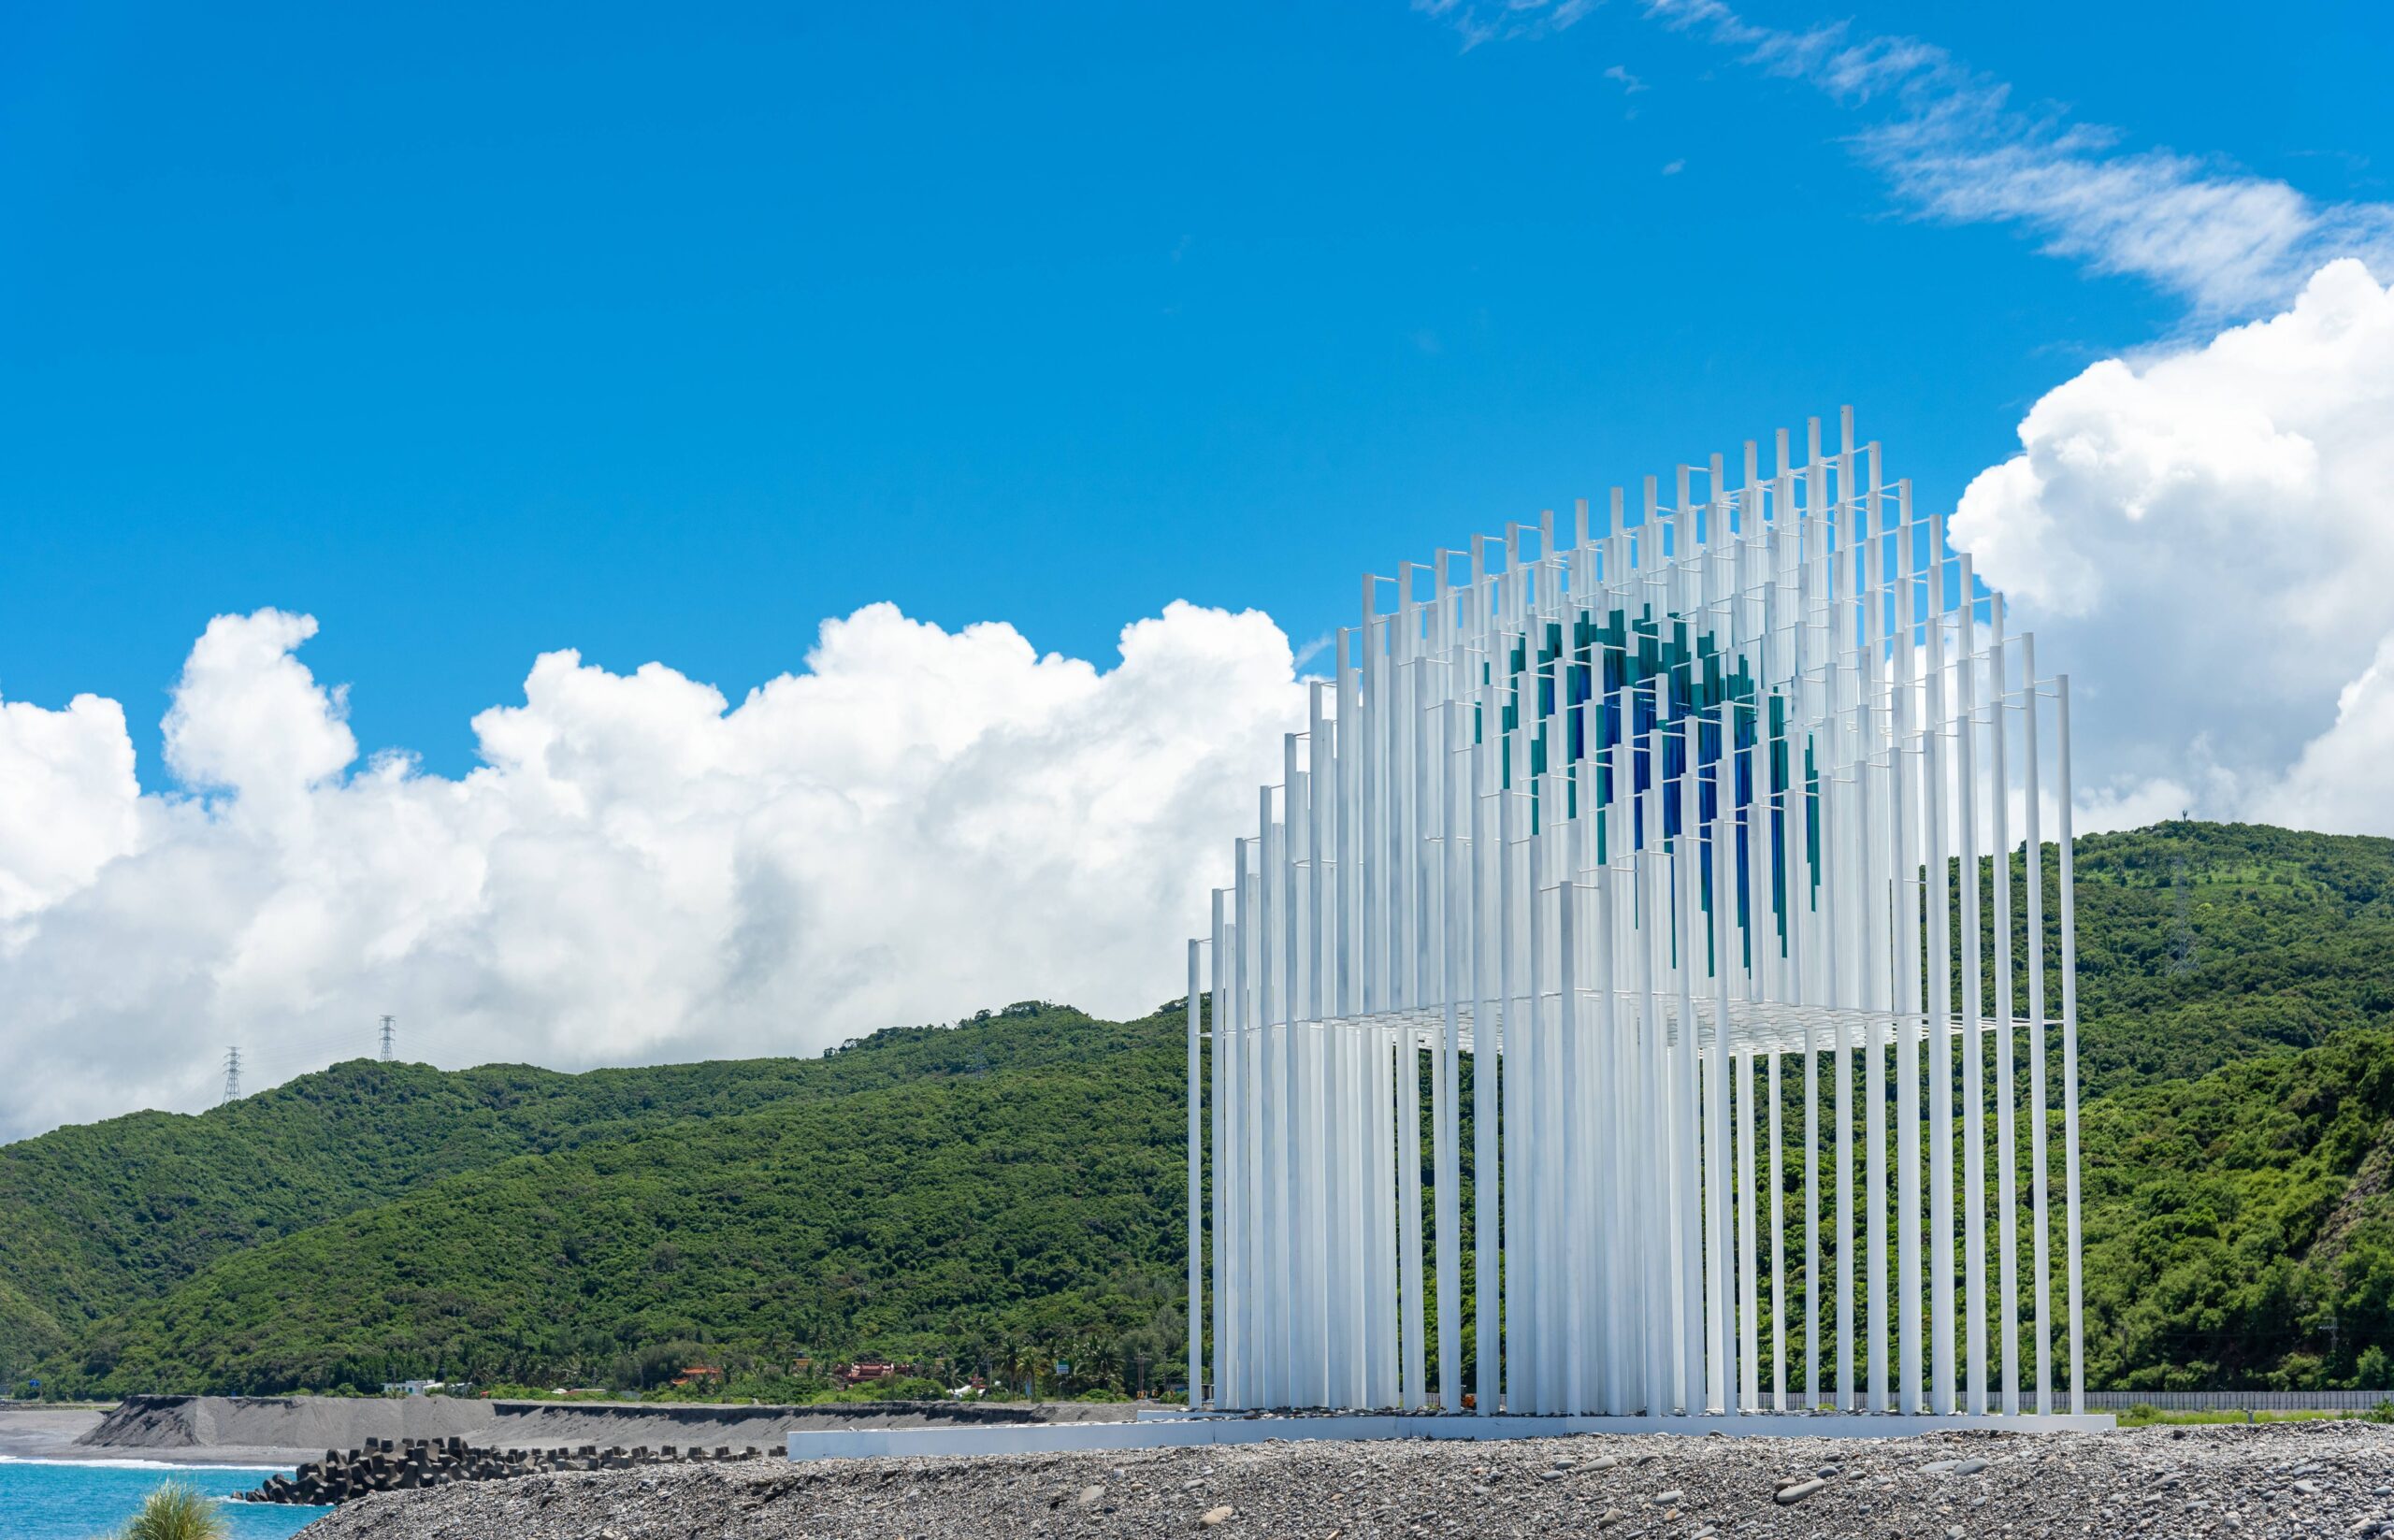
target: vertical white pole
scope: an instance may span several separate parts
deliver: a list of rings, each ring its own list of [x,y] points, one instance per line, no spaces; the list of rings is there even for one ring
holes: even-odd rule
[[[1439,1389],[1442,1409],[1449,1414],[1462,1412],[1460,1176],[1460,1010],[1464,964],[1464,813],[1459,806],[1458,759],[1464,748],[1461,708],[1449,689],[1439,708],[1441,765],[1438,778],[1442,851],[1439,914],[1442,934],[1441,988],[1444,1033],[1438,1057],[1437,1189],[1436,1193]]]
[[[1987,1362],[1984,1182],[1984,1098],[1980,885],[1979,799],[1979,755],[1976,723],[1977,631],[1972,590],[1974,578],[1970,560],[1964,556],[1959,570],[1961,654],[1955,677],[1960,696],[1956,709],[1961,909],[1961,1041],[1963,1052],[1965,1263],[1967,1271],[1968,1410],[1977,1416],[1987,1412]]]
[[[1401,1201],[1405,1189],[1397,1172],[1400,1148],[1398,1105],[1404,1084],[1396,1067],[1402,1053],[1404,1032],[1377,1027],[1372,1032],[1375,1083],[1373,1134],[1375,1202],[1374,1245],[1376,1326],[1372,1334],[1375,1383],[1372,1403],[1380,1406],[1402,1405],[1402,1301],[1412,1291],[1402,1288]]]
[[[1867,914],[1858,937],[1865,944],[1868,1002],[1872,1006],[1864,1093],[1867,1150],[1866,1258],[1870,1411],[1883,1413],[1895,1410],[1890,1372],[1890,1340],[1899,1317],[1889,1288],[1892,1275],[1888,1252],[1888,1158],[1885,1100],[1887,1069],[1894,1049],[1896,914],[1891,819],[1869,793],[1874,762],[1884,756],[1886,787],[1892,787],[1898,770],[1894,739],[1882,729],[1880,709],[1878,625],[1870,626],[1873,644],[1865,653],[1864,746],[1869,758],[1863,763],[1860,782]]]
[[[1529,1105],[1524,1053],[1528,1036],[1521,1029],[1516,829],[1517,798],[1509,781],[1515,757],[1502,714],[1509,685],[1508,639],[1501,634],[1492,649],[1491,707],[1485,728],[1497,756],[1496,824],[1498,965],[1503,1055],[1498,1065],[1502,1085],[1502,1289],[1506,1410],[1518,1413],[1531,1409],[1535,1366],[1526,1346],[1530,1339],[1528,1287],[1529,1229],[1524,1211],[1523,1178],[1530,1162],[1525,1142]]]
[[[1647,846],[1638,853],[1640,991],[1642,1003],[1643,1071],[1641,1074],[1643,1144],[1650,1159],[1663,1121],[1655,1115],[1664,1108],[1666,1081],[1663,1015],[1656,987],[1657,952],[1668,936],[1662,919],[1660,830],[1661,760],[1658,739],[1648,734],[1649,763],[1652,770],[1648,804]],[[1647,1416],[1664,1416],[1671,1406],[1669,1333],[1671,1253],[1667,1238],[1667,1194],[1650,1181],[1639,1185],[1640,1207],[1646,1217],[1643,1244],[1647,1250],[1643,1315],[1646,1336],[1644,1403]]]
[[[1317,1291],[1311,1247],[1320,1235],[1313,1166],[1308,1158],[1310,1088],[1305,1072],[1304,948],[1300,862],[1308,817],[1306,775],[1298,767],[1298,733],[1284,735],[1283,818],[1275,837],[1276,869],[1280,901],[1275,914],[1280,939],[1282,1104],[1285,1130],[1281,1171],[1287,1195],[1282,1213],[1288,1295],[1284,1305],[1288,1348],[1284,1394],[1288,1404],[1314,1405],[1320,1355],[1313,1310]]]
[[[1885,1075],[1893,1046],[1896,943],[1892,822],[1871,791],[1874,773],[1883,762],[1885,785],[1891,787],[1898,771],[1892,727],[1892,701],[1883,701],[1889,714],[1882,718],[1882,650],[1891,640],[1884,625],[1895,569],[1880,515],[1882,492],[1877,455],[1870,453],[1868,481],[1871,510],[1859,566],[1865,585],[1860,670],[1862,740],[1857,780],[1858,837],[1863,850],[1863,903],[1855,938],[1864,949],[1862,984],[1871,1013],[1865,1085],[1865,1114],[1868,1148],[1866,1273],[1870,1411],[1893,1411],[1889,1340],[1897,1316],[1889,1290]]]
[[[1803,1002],[1833,1006],[1837,1001],[1831,960],[1825,951],[1825,802],[1819,795],[1825,770],[1822,725],[1832,704],[1826,680],[1834,672],[1835,647],[1816,655],[1811,643],[1815,589],[1824,575],[1833,511],[1827,494],[1827,466],[1815,466],[1816,482],[1807,482],[1806,517],[1797,552],[1797,607],[1792,658],[1797,678],[1791,691],[1803,727],[1800,739],[1791,730],[1791,807],[1790,843],[1804,856],[1794,863],[1799,878],[1789,899],[1790,914],[1799,921],[1803,939],[1801,993]],[[1808,1015],[1804,1027],[1804,1326],[1802,1408],[1813,1412],[1824,1404],[1820,1365],[1820,1323],[1825,1294],[1821,1274],[1819,1086],[1821,1044],[1815,1022]],[[1843,413],[1843,451],[1839,461],[1839,497],[1849,500],[1853,490],[1851,410]],[[1834,602],[1824,588],[1824,607]],[[1823,683],[1812,683],[1816,666]]]
[[[1544,1413],[1554,1411],[1561,1367],[1552,1326],[1548,1259],[1556,1240],[1549,1205],[1551,1181],[1547,1128],[1552,1079],[1544,1067],[1553,1040],[1544,994],[1549,943],[1545,847],[1538,834],[1536,802],[1531,794],[1529,741],[1535,713],[1535,675],[1526,671],[1520,675],[1516,727],[1511,746],[1518,835],[1522,843],[1522,910],[1525,927],[1519,1043],[1521,1095],[1518,1104],[1523,1159],[1519,1169],[1521,1309],[1510,1325],[1516,1346],[1515,1364],[1528,1389],[1524,1410]]]
[[[1312,1277],[1305,1296],[1314,1345],[1308,1352],[1313,1405],[1338,1405],[1334,1393],[1337,1346],[1334,1333],[1337,1208],[1333,1111],[1336,1105],[1333,1089],[1335,1062],[1328,1019],[1336,1015],[1333,874],[1331,863],[1337,785],[1332,762],[1332,726],[1327,711],[1332,682],[1315,682],[1309,688],[1305,824],[1307,864],[1305,876],[1304,948],[1308,1028],[1305,1035],[1305,1055],[1310,1084],[1304,1106],[1307,1122],[1304,1165],[1312,1205],[1306,1245]]]
[[[1698,971],[1695,890],[1701,879],[1701,842],[1698,763],[1701,742],[1700,717],[1691,713],[1681,717],[1682,764],[1678,788],[1679,829],[1672,851],[1673,928],[1679,1039],[1672,1055],[1674,1081],[1674,1175],[1678,1200],[1677,1219],[1680,1282],[1680,1410],[1692,1416],[1706,1404],[1701,1185],[1699,1145],[1701,1058],[1695,1015],[1695,983]]]
[[[1350,1021],[1362,1013],[1360,968],[1356,949],[1360,889],[1357,868],[1359,821],[1361,810],[1360,782],[1363,761],[1359,685],[1350,654],[1351,631],[1342,626],[1335,640],[1338,679],[1337,716],[1334,740],[1336,751],[1337,785],[1334,856],[1336,877],[1336,1015]]]
[[[1947,770],[1943,741],[1946,727],[1941,529],[1933,519],[1928,524],[1929,555],[1924,613],[1927,649],[1923,770],[1927,842],[1925,877],[1929,901],[1925,951],[1929,971],[1924,1024],[1928,1046],[1930,1221],[1933,1409],[1946,1416],[1955,1412],[1954,1232],[1952,1022],[1952,912],[1947,854]]]
[[[1784,1235],[1784,1193],[1782,1162],[1781,1057],[1774,1045],[1767,1058],[1767,1117],[1769,1148],[1767,1199],[1767,1218],[1771,1229],[1772,1384],[1772,1409],[1786,1410]]]
[[[1993,770],[1991,792],[1994,902],[1993,928],[1996,943],[1995,983],[1998,1245],[2003,1381],[2001,1410],[2014,1416],[2020,1411],[2021,1374],[2018,1331],[2018,1288],[2013,1006],[2010,827],[2011,763],[2006,736],[2008,695],[2002,595],[1990,597],[1989,683],[1990,755]]]
[[[1822,845],[1826,871],[1823,885],[1826,997],[1837,1006],[1833,1043],[1834,1091],[1832,1101],[1835,1146],[1833,1183],[1836,1203],[1835,1281],[1836,1346],[1832,1359],[1837,1409],[1856,1411],[1853,1246],[1852,1084],[1854,1009],[1866,1003],[1857,971],[1849,965],[1849,949],[1862,915],[1853,884],[1859,866],[1848,840],[1847,793],[1839,779],[1851,758],[1846,741],[1843,656],[1852,630],[1852,615],[1837,583],[1839,570],[1851,564],[1851,521],[1838,536],[1839,547],[1829,572],[1831,623],[1824,651],[1827,665],[1826,735],[1830,747],[1823,766]]]
[[[1805,1254],[1803,1265],[1804,1336],[1801,1409],[1817,1410],[1823,1403],[1819,1368],[1819,1317],[1823,1298],[1820,1265],[1818,1171],[1821,1153],[1818,1125],[1818,1055],[1813,1028],[1809,1019],[1804,1028],[1804,1170]]]
[[[1403,1403],[1407,1410],[1421,1410],[1426,1403],[1427,1355],[1425,1338],[1424,1271],[1421,1202],[1421,1044],[1417,1031],[1408,1025],[1398,1031],[1398,1126],[1397,1157],[1401,1173],[1400,1218],[1403,1239],[1402,1274],[1404,1367]]]
[[[1483,682],[1473,681],[1471,693],[1478,701],[1479,728],[1470,751],[1471,863],[1471,911],[1473,918],[1475,1288],[1475,1407],[1482,1417],[1495,1413],[1501,1395],[1503,1352],[1497,1303],[1500,1287],[1499,1230],[1503,1187],[1497,1146],[1501,1117],[1497,1080],[1504,1045],[1501,1017],[1495,1000],[1498,971],[1490,950],[1506,939],[1493,925],[1488,885],[1493,857],[1488,766],[1497,731],[1493,718],[1494,691]],[[1477,583],[1473,591],[1477,615],[1484,621],[1487,600]]]
[[[1381,684],[1383,632],[1373,617],[1374,580],[1367,575],[1363,581],[1363,613],[1358,635],[1360,653],[1359,703],[1362,711],[1357,770],[1359,820],[1357,832],[1360,944],[1359,1011],[1368,1015],[1388,1008],[1381,977],[1385,964],[1385,905],[1380,886],[1385,869],[1381,806],[1387,715]]]
[[[1567,1125],[1571,1109],[1565,1085],[1574,1019],[1559,983],[1576,930],[1577,910],[1567,903],[1568,873],[1560,871],[1562,846],[1556,832],[1556,784],[1550,758],[1549,769],[1531,777],[1537,792],[1533,849],[1533,903],[1539,906],[1538,934],[1552,937],[1550,967],[1535,967],[1537,989],[1555,980],[1555,1004],[1551,1014],[1539,1014],[1536,1052],[1537,1112],[1534,1136],[1539,1173],[1535,1191],[1538,1222],[1540,1273],[1538,1299],[1542,1403],[1550,1412],[1571,1410],[1575,1285],[1569,1267]],[[1545,890],[1554,888],[1555,927],[1550,933],[1544,918]],[[1537,715],[1534,703],[1522,712],[1525,725]]]
[[[1268,1159],[1276,1144],[1271,1132],[1276,1103],[1272,1101],[1265,1005],[1268,993],[1265,979],[1267,862],[1262,833],[1243,842],[1251,857],[1252,870],[1241,868],[1237,927],[1242,942],[1242,1074],[1246,1085],[1241,1106],[1247,1122],[1244,1170],[1247,1204],[1245,1242],[1249,1268],[1241,1295],[1247,1314],[1247,1330],[1241,1333],[1243,1350],[1242,1383],[1251,1404],[1262,1404],[1271,1391],[1269,1360],[1275,1353],[1273,1294],[1276,1292],[1271,1224],[1274,1214]]]
[[[2074,920],[2074,860],[2072,828],[2070,741],[2069,676],[2056,677],[2057,836],[2057,877],[2061,931],[2059,962],[2062,1000],[2062,1057],[2065,1134],[2069,1320],[2071,1361],[2070,1406],[2073,1416],[2084,1413],[2084,1377],[2082,1311],[2079,1125],[2078,1113]]]
[[[1746,1409],[1759,1409],[1759,1303],[1756,1200],[1754,1051],[1751,1046],[1742,1056],[1732,1053],[1732,1118],[1736,1140],[1736,1193],[1732,1216],[1737,1229],[1737,1281],[1739,1324],[1739,1405]],[[1765,758],[1767,733],[1758,704],[1748,704],[1754,742],[1744,751],[1748,776],[1742,805],[1744,839],[1740,863],[1744,888],[1742,936],[1744,974],[1748,1000],[1760,1001],[1765,962],[1763,867]]]
[[[1759,1332],[1755,1210],[1756,1180],[1754,1140],[1754,1055],[1750,1051],[1741,1058],[1733,1058],[1735,1118],[1738,1145],[1738,1203],[1740,1337],[1740,1405],[1750,1408],[1759,1408]]]
[[[1357,1187],[1356,1140],[1361,1125],[1355,1089],[1354,1017],[1358,1015],[1353,951],[1354,827],[1357,809],[1358,710],[1347,629],[1336,635],[1336,718],[1331,728],[1333,751],[1330,804],[1333,876],[1330,993],[1336,1028],[1325,1033],[1324,1051],[1330,1072],[1330,1175],[1332,1189],[1330,1308],[1332,1405],[1351,1408],[1365,1404],[1360,1379],[1361,1265],[1364,1253],[1357,1228],[1363,1210]]]
[[[1709,1258],[1709,1404],[1724,1413],[1738,1408],[1734,1374],[1737,1314],[1733,1295],[1731,1197],[1734,1151],[1729,1091],[1732,1072],[1730,1007],[1736,904],[1734,872],[1734,769],[1726,728],[1734,717],[1724,710],[1723,747],[1714,769],[1715,798],[1709,854],[1710,884],[1709,928],[1713,1031],[1707,1087],[1707,1205]]]
[[[1919,790],[1915,781],[1920,754],[1912,662],[1916,588],[1911,550],[1916,532],[1911,518],[1907,482],[1897,482],[1899,553],[1898,629],[1894,647],[1898,771],[1894,786],[1897,1003],[1898,1283],[1897,1288],[1900,1410],[1911,1414],[1925,1409],[1921,1306],[1922,1220],[1920,1101],[1924,999],[1918,963],[1921,945],[1921,868],[1918,850]]]
[[[1204,1175],[1200,971],[1204,942],[1192,938],[1188,944],[1187,1059],[1188,1211],[1187,1215],[1188,1293],[1188,1406],[1193,1411],[1201,1404],[1204,1377]]]
[[[1229,1206],[1236,1169],[1229,1136],[1230,1068],[1233,1058],[1234,1007],[1227,998],[1225,948],[1227,943],[1224,889],[1212,890],[1212,943],[1210,956],[1213,1187],[1212,1316],[1214,1405],[1225,1405],[1226,1373],[1232,1323]],[[1202,1387],[1192,1387],[1190,1407],[1194,1411]]]
[[[1574,872],[1565,870],[1556,882],[1558,919],[1556,1032],[1562,1063],[1559,1084],[1565,1087],[1576,1085],[1579,1032],[1577,955],[1579,922]],[[1562,1411],[1576,1413],[1586,1410],[1585,1355],[1576,1277],[1565,1303],[1554,1342],[1561,1358]],[[1568,1221],[1572,1216],[1576,1161],[1557,1160],[1556,1203],[1565,1221],[1557,1228],[1567,1249],[1574,1239]],[[1550,1141],[1563,1133],[1572,1120],[1567,1112],[1561,1125],[1547,1130]],[[1541,819],[1553,816],[1550,803],[1543,811]],[[1567,1095],[1551,1099],[1567,1107]],[[1561,1154],[1550,1145],[1550,1154]]]
[[[2053,1380],[2051,1357],[2046,1110],[2045,993],[2045,946],[2037,695],[2033,635],[2021,636],[2023,662],[2026,856],[2026,947],[2030,1029],[2028,1044],[2033,1248],[2032,1293],[2036,1331],[2037,1413],[2051,1414]]]
[[[1597,646],[1594,741],[1600,745],[1597,771],[1590,778],[1597,789],[1595,848],[1590,855],[1601,900],[1595,937],[1596,1017],[1599,1099],[1592,1104],[1601,1198],[1597,1285],[1606,1303],[1599,1370],[1592,1409],[1612,1414],[1625,1408],[1631,1397],[1635,1323],[1631,1317],[1637,1265],[1625,1184],[1636,1011],[1623,1009],[1623,977],[1634,972],[1627,948],[1634,944],[1635,898],[1624,859],[1624,820],[1618,814],[1631,794],[1625,716],[1612,738],[1605,737],[1605,713],[1624,710],[1624,697],[1607,679],[1612,647]],[[1600,612],[1620,607],[1627,591],[1626,540],[1622,489],[1613,488],[1601,551],[1605,586],[1595,596]]]
[[[1372,1392],[1371,1360],[1375,1346],[1371,1336],[1373,1272],[1371,1267],[1373,1191],[1370,1182],[1372,1142],[1370,1050],[1376,1035],[1367,1025],[1350,1024],[1344,1035],[1346,1135],[1343,1144],[1349,1208],[1345,1222],[1345,1239],[1351,1255],[1348,1297],[1352,1317],[1346,1332],[1349,1354],[1348,1406],[1369,1407],[1378,1404]]]
[[[1615,1346],[1609,1334],[1617,1294],[1617,1248],[1610,1230],[1616,1212],[1612,1178],[1619,1173],[1605,1146],[1608,1134],[1617,1137],[1618,1115],[1608,1115],[1608,1103],[1618,1096],[1619,1085],[1606,1059],[1617,1039],[1614,1008],[1616,895],[1595,856],[1602,809],[1598,806],[1596,765],[1593,754],[1576,767],[1580,823],[1574,828],[1575,853],[1566,863],[1573,874],[1590,874],[1586,894],[1590,916],[1579,927],[1592,969],[1579,975],[1582,1001],[1579,1079],[1574,1083],[1579,1113],[1573,1119],[1572,1159],[1579,1172],[1579,1206],[1574,1216],[1575,1259],[1583,1271],[1575,1285],[1583,1348],[1582,1400],[1577,1410],[1594,1412],[1608,1403]]]
[[[1262,789],[1261,799],[1257,893],[1258,996],[1264,1154],[1260,1173],[1265,1189],[1263,1210],[1268,1255],[1265,1288],[1260,1298],[1268,1324],[1258,1344],[1261,1383],[1275,1406],[1291,1403],[1290,1371],[1294,1360],[1290,1304],[1293,1295],[1290,1185],[1291,1153],[1289,1144],[1291,1087],[1287,1072],[1287,1056],[1280,910],[1284,903],[1282,865],[1286,828],[1271,817],[1271,788]]]
[[[1297,751],[1305,739],[1291,736],[1284,818],[1284,925],[1290,1134],[1292,1403],[1319,1407],[1327,1384],[1323,1362],[1321,1255],[1323,1226],[1321,1174],[1319,1151],[1320,1089],[1317,1072],[1313,1000],[1317,957],[1311,944],[1314,919],[1310,878],[1315,815],[1313,781]]]
[[[1854,1064],[1854,1008],[1865,1003],[1856,979],[1833,998],[1851,1003],[1837,1012],[1833,1057],[1834,1088],[1831,1103],[1834,1130],[1833,1184],[1836,1207],[1834,1287],[1837,1331],[1832,1364],[1837,1408],[1850,1413],[1860,1409],[1856,1373],[1860,1364],[1855,1331],[1853,1249],[1853,1174],[1852,1087]],[[1856,926],[1862,917],[1853,879],[1858,863],[1853,858],[1844,790],[1834,782],[1824,782],[1823,839],[1825,850],[1833,851],[1831,880],[1825,886],[1832,908],[1824,920],[1835,943],[1829,952],[1833,981],[1849,981],[1846,939],[1839,931]]]

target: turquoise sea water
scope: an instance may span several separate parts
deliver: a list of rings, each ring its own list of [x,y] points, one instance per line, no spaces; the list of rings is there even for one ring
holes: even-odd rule
[[[151,1491],[166,1481],[180,1479],[211,1497],[252,1489],[274,1470],[269,1467],[167,1467],[153,1464],[86,1463],[0,1460],[0,1540],[89,1540],[108,1534],[128,1518]],[[228,1503],[222,1505],[233,1540],[281,1540],[331,1509]]]

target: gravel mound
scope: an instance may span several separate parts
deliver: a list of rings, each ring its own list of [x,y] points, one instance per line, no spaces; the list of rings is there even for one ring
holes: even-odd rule
[[[815,1540],[1203,1534],[1223,1540],[1260,1536],[1348,1540],[1421,1536],[1784,1537],[2159,1536],[2394,1536],[2394,1427],[2351,1421],[2036,1435],[1962,1431],[1900,1440],[1598,1436],[1483,1443],[1324,1442],[1071,1455],[743,1462],[685,1470],[555,1475],[366,1498],[309,1527],[308,1540],[769,1540],[807,1535]]]

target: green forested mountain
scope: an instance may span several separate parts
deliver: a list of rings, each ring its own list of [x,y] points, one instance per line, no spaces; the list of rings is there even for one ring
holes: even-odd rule
[[[767,1361],[873,1349],[967,1363],[1065,1355],[1090,1366],[1180,1354],[1181,1027],[1176,1014],[1116,1025],[1054,1008],[887,1033],[825,1059],[710,1064],[566,1076],[512,1067],[458,1072],[353,1063],[195,1118],[143,1114],[0,1148],[0,1370],[38,1356],[53,1389],[290,1389],[437,1373],[490,1379],[627,1383],[695,1355]],[[2376,1382],[2394,1340],[2394,842],[2182,823],[2082,841],[2077,851],[2089,1367],[2097,1385]]]
[[[2315,1045],[2344,1027],[2394,1024],[2394,841],[2292,832],[2265,826],[2172,822],[2138,831],[2084,838],[2075,844],[2083,1072],[2087,1091],[2201,1074],[2226,1063],[2274,1049]],[[2059,926],[2049,900],[2049,926]]]
[[[1094,1041],[1084,1062],[945,1077],[676,1124],[612,1143],[505,1162],[225,1259],[178,1288],[87,1334],[72,1370],[113,1389],[166,1383],[271,1388],[378,1381],[424,1371],[489,1379],[636,1377],[642,1346],[674,1343],[728,1345],[778,1359],[865,1344],[911,1355],[1002,1359],[1016,1345],[1118,1339],[1169,1321],[1148,1352],[1160,1360],[1181,1333],[1172,1290],[1181,1256],[1176,1200],[1186,1194],[1174,1076],[1182,1045],[1159,1021],[1131,1030],[1078,1021]]]
[[[0,1146],[0,1373],[23,1366],[76,1342],[93,1322],[170,1288],[216,1259],[400,1197],[439,1180],[523,1156],[607,1144],[677,1122],[728,1117],[776,1103],[839,1096],[870,1087],[1081,1057],[1097,1045],[1064,1015],[1031,1023],[1010,1017],[1006,1032],[906,1029],[879,1034],[870,1051],[813,1059],[727,1061],[570,1074],[504,1064],[449,1073],[420,1065],[352,1061],[195,1116],[146,1112]]]
[[[2345,1030],[2317,1048],[2245,1058],[2198,1081],[2163,1081],[2113,1092],[2084,1109],[2086,1330],[2091,1383],[2120,1388],[2339,1384],[2394,1389],[2394,1196],[2387,1180],[2394,1159],[2394,1030]]]

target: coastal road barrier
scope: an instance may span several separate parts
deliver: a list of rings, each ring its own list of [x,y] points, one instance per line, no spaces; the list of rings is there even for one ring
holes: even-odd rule
[[[1905,1437],[1969,1429],[2019,1432],[2105,1432],[2116,1425],[2110,1414],[2066,1415],[1745,1414],[1681,1416],[1373,1414],[1339,1413],[1154,1415],[1125,1423],[860,1430],[792,1432],[786,1441],[791,1461],[867,1458],[1088,1452],[1311,1440],[1402,1440],[1481,1441],[1603,1434],[1724,1434],[1742,1437]]]
[[[2084,1397],[2089,1410],[2126,1411],[2143,1404],[2161,1411],[2330,1411],[2372,1412],[2394,1399],[2394,1389],[2268,1390],[2089,1390]]]

